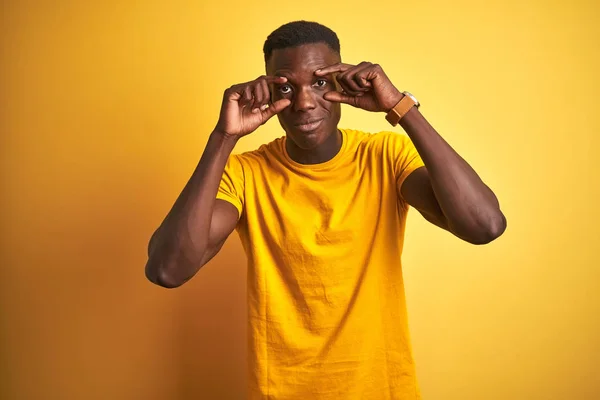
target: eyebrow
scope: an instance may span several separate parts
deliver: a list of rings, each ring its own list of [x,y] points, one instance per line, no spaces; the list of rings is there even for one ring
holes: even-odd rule
[[[313,73],[318,70],[323,69],[329,66],[329,64],[325,64],[327,63],[320,65],[318,65],[313,71]],[[273,74],[277,76],[282,76],[287,73],[285,68],[282,72],[282,70],[275,70],[277,71]]]
[[[273,73],[273,76],[282,76],[287,78],[289,82],[290,81],[291,81],[290,77],[290,73],[289,73],[285,71],[275,71],[277,72]],[[313,77],[315,72],[320,69],[326,68],[326,66],[316,68],[313,72]],[[334,74],[333,72],[328,74],[321,76],[321,77],[334,75],[335,73]]]

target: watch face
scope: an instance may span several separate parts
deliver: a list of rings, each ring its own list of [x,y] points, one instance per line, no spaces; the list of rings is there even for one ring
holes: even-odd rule
[[[402,93],[408,96],[415,102],[417,107],[419,107],[420,103],[419,102],[416,98],[415,96],[410,93],[405,91],[405,92]]]

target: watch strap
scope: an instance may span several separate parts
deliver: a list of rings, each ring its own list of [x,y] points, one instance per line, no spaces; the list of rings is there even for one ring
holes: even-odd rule
[[[396,126],[404,115],[412,108],[418,104],[408,95],[404,95],[400,101],[386,114],[386,119],[392,126]]]

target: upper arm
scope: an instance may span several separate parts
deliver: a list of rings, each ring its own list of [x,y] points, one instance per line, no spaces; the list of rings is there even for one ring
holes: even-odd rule
[[[244,196],[245,174],[240,155],[231,154],[228,159],[221,177],[211,218],[207,248],[201,260],[201,267],[208,262],[219,252],[229,235],[233,232],[242,213],[244,205]]]
[[[236,227],[239,217],[239,213],[237,208],[229,202],[221,199],[216,199],[211,219],[207,249],[202,258],[201,267],[209,261],[219,252],[226,240]]]
[[[397,195],[407,203],[417,209],[423,216],[428,221],[444,229],[448,229],[448,225],[445,217],[438,203],[432,188],[431,183],[427,169],[415,146],[411,140],[407,135],[394,133],[390,132],[387,136],[388,142],[389,156],[392,161],[395,175]]]
[[[427,168],[423,166],[410,173],[404,180],[399,188],[399,195],[411,206],[418,210],[425,219],[439,227],[449,231],[448,222],[441,209],[434,193]]]

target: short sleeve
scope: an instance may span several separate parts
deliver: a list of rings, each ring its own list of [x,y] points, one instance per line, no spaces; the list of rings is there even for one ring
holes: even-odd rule
[[[424,166],[424,163],[408,135],[392,132],[390,138],[390,149],[392,153],[391,155],[394,165],[394,170],[397,186],[399,188],[400,188],[405,179],[414,171],[419,168]]]
[[[221,179],[216,197],[218,199],[224,200],[234,205],[238,211],[238,212],[241,217],[244,204],[244,173],[241,161],[238,155],[231,154],[228,159]]]

